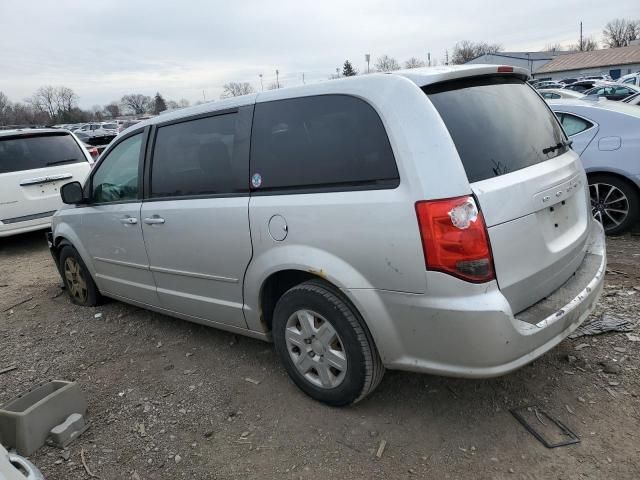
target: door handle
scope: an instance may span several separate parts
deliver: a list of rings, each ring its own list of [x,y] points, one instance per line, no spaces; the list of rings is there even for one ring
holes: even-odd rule
[[[137,224],[138,221],[137,218],[129,216],[127,216],[120,219],[120,222],[125,225],[130,225]]]
[[[165,222],[164,218],[161,217],[157,215],[153,215],[152,217],[148,217],[143,220],[145,224],[151,225],[158,224],[164,224]]]

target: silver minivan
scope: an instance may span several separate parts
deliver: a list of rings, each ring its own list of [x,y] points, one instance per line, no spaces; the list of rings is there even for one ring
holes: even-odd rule
[[[585,172],[552,111],[526,81],[528,72],[514,67],[473,65],[368,75],[238,97],[174,112],[137,124],[121,134],[108,148],[84,185],[72,182],[61,189],[66,206],[54,216],[50,247],[73,302],[92,307],[105,296],[184,319],[273,342],[291,379],[307,394],[330,405],[346,405],[362,399],[378,385],[386,368],[464,377],[490,377],[513,371],[550,350],[585,320],[601,293],[606,262],[602,227],[591,218]]]

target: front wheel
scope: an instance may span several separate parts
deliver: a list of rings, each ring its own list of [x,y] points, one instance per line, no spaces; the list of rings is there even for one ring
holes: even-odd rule
[[[370,335],[359,316],[348,303],[323,282],[312,280],[293,287],[280,298],[274,311],[273,336],[276,349],[288,373],[296,385],[314,399],[333,406],[343,406],[359,401],[375,389],[383,376],[384,368]]]
[[[596,174],[589,177],[589,186],[592,214],[602,224],[606,234],[615,235],[623,233],[630,229],[639,218],[640,203],[638,192],[630,182],[614,176],[603,174]]]
[[[73,247],[66,245],[61,249],[59,258],[61,271],[66,289],[72,302],[81,306],[93,307],[99,304],[102,298],[87,268],[79,254]]]

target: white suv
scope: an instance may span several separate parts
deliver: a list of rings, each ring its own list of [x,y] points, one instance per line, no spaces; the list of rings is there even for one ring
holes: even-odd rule
[[[59,189],[62,185],[70,181],[84,181],[90,171],[92,161],[88,152],[69,131],[57,129],[35,129],[33,130],[14,130],[0,131],[0,237],[47,228],[50,226],[52,216],[61,205]]]

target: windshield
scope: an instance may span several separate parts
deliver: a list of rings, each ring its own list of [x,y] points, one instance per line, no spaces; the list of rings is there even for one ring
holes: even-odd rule
[[[534,89],[521,80],[511,77],[496,76],[492,77],[470,78],[428,86],[423,89],[441,116],[451,135],[459,154],[470,182],[474,182],[505,174],[543,162],[566,152],[568,148],[565,137],[555,117]]]
[[[72,163],[88,162],[83,152],[78,144],[68,133],[58,133],[27,135],[4,138],[0,137],[0,174],[11,172],[43,168],[50,166]]]

